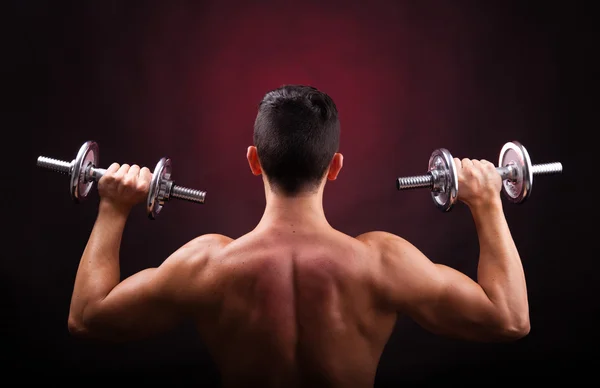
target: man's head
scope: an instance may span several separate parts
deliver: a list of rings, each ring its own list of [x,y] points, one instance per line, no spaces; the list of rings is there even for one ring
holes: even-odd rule
[[[253,146],[248,149],[248,159],[253,173],[257,175],[264,173],[272,191],[287,196],[294,196],[304,192],[315,192],[320,186],[326,175],[329,180],[335,179],[342,165],[342,155],[337,153],[340,139],[340,126],[336,105],[329,96],[313,87],[301,85],[285,85],[267,93],[259,104],[258,111],[254,126]]]

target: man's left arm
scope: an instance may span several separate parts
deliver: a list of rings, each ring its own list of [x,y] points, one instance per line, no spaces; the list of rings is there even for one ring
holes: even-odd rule
[[[101,203],[96,221],[80,262],[76,276],[69,314],[68,326],[71,333],[78,336],[119,341],[141,338],[171,329],[185,317],[193,296],[199,294],[192,289],[202,283],[202,279],[197,278],[207,264],[211,249],[216,245],[214,236],[208,235],[192,240],[174,253],[157,268],[145,269],[120,282],[119,251],[127,214],[108,204]]]

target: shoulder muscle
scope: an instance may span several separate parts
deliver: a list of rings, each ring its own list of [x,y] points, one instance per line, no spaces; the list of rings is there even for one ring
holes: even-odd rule
[[[437,266],[430,260],[416,247],[404,238],[387,232],[375,231],[358,236],[357,239],[363,242],[376,251],[378,259],[374,265],[375,282],[383,298],[395,308],[402,306],[408,300],[420,295],[424,297],[429,294],[436,291],[437,286],[441,284],[438,278],[439,272]]]
[[[183,283],[191,286],[195,285],[198,278],[206,269],[212,258],[216,257],[223,248],[233,240],[223,235],[213,234],[207,234],[195,238],[186,243],[174,252],[159,266],[157,275],[164,281],[165,285],[181,291]]]
[[[198,259],[208,258],[216,254],[233,240],[227,236],[216,234],[207,234],[195,238],[186,243],[173,253],[164,263],[181,261],[182,259],[188,261],[195,258]]]

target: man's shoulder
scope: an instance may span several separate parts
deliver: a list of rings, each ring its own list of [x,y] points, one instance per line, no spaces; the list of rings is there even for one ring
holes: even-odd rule
[[[205,234],[194,238],[186,243],[178,250],[174,256],[180,257],[186,260],[193,258],[204,260],[217,255],[220,251],[234,240],[232,238],[219,234]]]
[[[386,257],[390,255],[396,256],[401,252],[411,252],[415,249],[414,245],[404,238],[389,232],[381,231],[373,231],[364,233],[356,237],[356,239],[365,245],[370,249],[377,252],[383,256]]]
[[[210,233],[212,234],[207,234],[201,235],[195,238],[187,244],[204,245],[208,247],[213,247],[222,248],[235,240],[230,237],[220,234]]]
[[[377,246],[384,245],[388,243],[397,243],[406,242],[406,240],[401,237],[396,235],[389,232],[381,231],[371,231],[359,235],[354,238],[359,241],[371,246]]]

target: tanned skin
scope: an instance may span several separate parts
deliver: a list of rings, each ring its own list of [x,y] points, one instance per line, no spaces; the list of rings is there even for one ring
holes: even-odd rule
[[[262,171],[255,146],[246,151],[250,167],[254,175],[263,175],[266,198],[264,215],[253,230],[236,240],[222,235],[210,234],[195,238],[176,251],[157,268],[148,268],[121,281],[119,262],[121,238],[130,210],[146,198],[151,176],[149,169],[113,163],[98,183],[100,198],[98,215],[79,264],[72,296],[68,326],[73,335],[120,341],[145,338],[172,329],[184,319],[193,319],[221,374],[223,387],[372,387],[381,355],[399,314],[409,316],[432,333],[475,341],[512,341],[527,335],[530,328],[526,282],[520,258],[505,218],[500,195],[501,179],[493,164],[485,160],[455,159],[460,187],[459,199],[468,205],[474,219],[480,246],[477,282],[457,270],[434,263],[408,241],[391,233],[375,231],[352,237],[332,228],[325,216],[322,200],[326,180],[336,180],[343,163],[343,155],[336,153],[318,189],[291,197],[283,195],[270,185]]]

